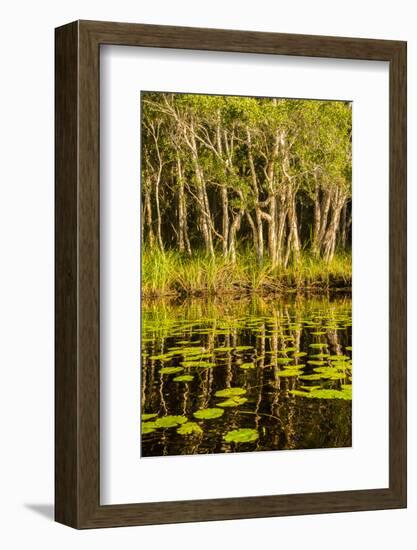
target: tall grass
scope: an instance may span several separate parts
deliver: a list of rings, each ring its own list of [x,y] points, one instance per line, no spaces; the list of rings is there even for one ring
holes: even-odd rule
[[[236,292],[256,292],[260,293],[279,292],[291,289],[297,290],[332,289],[350,287],[352,274],[351,254],[337,254],[330,263],[304,253],[299,262],[286,268],[278,267],[273,268],[267,259],[259,266],[252,251],[240,251],[235,264],[219,254],[212,258],[202,253],[194,253],[191,257],[171,250],[163,252],[144,248],[142,252],[142,292],[145,296],[168,295],[187,295],[214,294]]]

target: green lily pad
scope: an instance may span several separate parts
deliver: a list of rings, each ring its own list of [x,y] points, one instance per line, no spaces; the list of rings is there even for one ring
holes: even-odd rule
[[[293,377],[301,375],[304,372],[298,369],[285,369],[277,373],[279,377]]]
[[[293,354],[293,357],[303,357],[307,355],[307,352],[297,352]]]
[[[158,418],[155,422],[155,426],[158,428],[168,428],[175,427],[182,424],[186,423],[188,420],[185,416],[175,416],[169,415],[164,417]]]
[[[238,366],[242,369],[255,369],[256,367],[254,363],[242,363],[242,364]]]
[[[187,422],[183,424],[177,429],[177,433],[181,435],[198,435],[203,433],[203,431],[201,427],[195,422]]]
[[[351,400],[352,396],[351,391],[344,390],[340,391],[341,390],[323,389],[319,389],[309,392],[302,392],[295,390],[290,390],[289,394],[290,393],[294,395],[305,397],[312,399],[338,399]]]
[[[191,382],[194,378],[194,376],[192,375],[181,375],[176,377],[175,378],[174,376],[173,381],[178,382]]]
[[[157,413],[143,413],[141,416],[142,421],[146,421],[151,419],[157,417]]]
[[[223,407],[221,408],[228,407],[236,407],[243,404],[248,401],[248,399],[244,397],[235,396],[217,404],[218,407]]]
[[[295,347],[289,347],[278,351],[279,354],[283,354],[292,352],[296,352],[297,348]]]
[[[325,361],[319,360],[309,360],[306,362],[310,365],[314,365],[321,366],[325,364]]]
[[[352,346],[346,346],[345,349],[349,351],[352,351]]]
[[[235,348],[233,348],[237,351],[243,351],[253,349],[253,346],[238,346]]]
[[[157,426],[156,427],[156,422],[142,422],[141,429],[142,435],[148,434],[153,432],[156,430]]]
[[[287,365],[293,362],[293,358],[277,358],[276,361],[277,364],[283,365]]]
[[[232,347],[217,347],[219,348],[214,348],[214,351],[217,352],[229,352],[234,350],[236,348]]]
[[[248,392],[244,389],[239,387],[230,387],[232,388],[228,388],[221,390],[215,392],[215,396],[218,397],[225,397],[238,396],[246,394]]]
[[[216,366],[216,363],[212,362],[204,361],[184,361],[186,362],[181,362],[181,365],[186,368],[196,367],[199,368],[211,368]]]
[[[160,375],[161,374],[171,374],[183,371],[183,367],[164,367],[159,370]]]
[[[328,347],[328,344],[326,343],[311,343],[313,344],[309,344],[309,347],[316,349],[320,349]]]
[[[241,429],[233,430],[224,435],[223,439],[227,442],[243,443],[256,441],[259,437],[257,430],[253,429],[243,428]]]
[[[193,413],[193,417],[200,419],[214,419],[218,418],[223,415],[224,411],[223,409],[219,408],[208,408],[206,409],[201,409]]]

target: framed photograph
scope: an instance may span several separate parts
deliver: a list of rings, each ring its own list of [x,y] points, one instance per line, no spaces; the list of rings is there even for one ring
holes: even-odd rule
[[[76,21],[56,30],[56,520],[77,529],[398,508],[406,507],[406,42],[85,21]]]

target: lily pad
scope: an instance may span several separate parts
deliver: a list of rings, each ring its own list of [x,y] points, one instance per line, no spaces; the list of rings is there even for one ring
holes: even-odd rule
[[[287,365],[293,362],[293,358],[277,358],[276,361],[277,364],[283,365]]]
[[[155,422],[142,422],[141,429],[142,435],[148,434],[153,432],[155,431],[157,427]]]
[[[309,344],[309,348],[310,347],[314,349],[318,349],[327,348],[328,346],[328,344],[326,343],[311,343],[313,344]]]
[[[215,396],[218,397],[225,397],[238,396],[246,394],[248,392],[244,389],[239,387],[230,387],[232,388],[228,388],[221,390],[215,392]]]
[[[241,429],[233,430],[224,435],[223,439],[227,442],[243,443],[256,441],[259,437],[258,431],[254,429],[243,428]]]
[[[175,416],[169,415],[164,417],[158,418],[155,422],[155,426],[158,428],[168,428],[175,427],[182,424],[186,423],[188,420],[185,416]]]
[[[183,367],[164,367],[159,370],[160,375],[161,374],[171,374],[183,371],[184,370]]]
[[[293,354],[293,357],[303,357],[307,355],[307,352],[297,352]]]
[[[254,363],[242,363],[243,364],[239,365],[241,369],[255,369],[256,367]]]
[[[157,417],[157,413],[143,413],[141,416],[142,421],[146,421],[151,419]]]
[[[298,369],[285,369],[277,373],[279,377],[293,377],[301,375],[304,372]]]
[[[351,400],[352,396],[351,391],[343,390],[322,389],[318,389],[310,392],[303,392],[295,390],[289,390],[291,394],[308,398],[313,399],[338,399]]]
[[[186,368],[196,367],[201,368],[211,368],[216,366],[216,363],[212,362],[204,361],[184,361],[186,362],[181,362],[181,365]]]
[[[200,419],[214,419],[218,418],[223,415],[224,411],[223,409],[219,408],[208,408],[206,409],[201,409],[193,413],[193,417]]]
[[[218,407],[223,407],[221,408],[228,407],[236,407],[243,404],[248,401],[248,399],[244,397],[235,396],[217,404]]]
[[[183,424],[177,429],[177,433],[181,435],[198,435],[203,433],[203,431],[201,427],[195,422],[187,422]]]
[[[178,382],[191,382],[194,378],[194,376],[192,375],[181,375],[176,377],[175,378],[174,376],[173,381]]]

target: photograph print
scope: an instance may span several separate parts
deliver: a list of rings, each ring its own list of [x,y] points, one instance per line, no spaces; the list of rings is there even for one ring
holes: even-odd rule
[[[141,222],[141,329],[141,385],[138,400],[141,416],[141,457],[352,447],[352,105],[351,101],[230,96],[146,91],[140,94]]]

